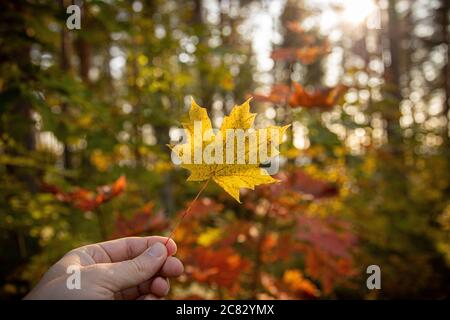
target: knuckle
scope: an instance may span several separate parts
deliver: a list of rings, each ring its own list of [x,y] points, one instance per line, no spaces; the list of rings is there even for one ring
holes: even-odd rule
[[[132,259],[131,261],[130,259],[131,266],[134,272],[139,275],[146,275],[146,274],[148,271],[148,269],[141,260],[142,259]]]

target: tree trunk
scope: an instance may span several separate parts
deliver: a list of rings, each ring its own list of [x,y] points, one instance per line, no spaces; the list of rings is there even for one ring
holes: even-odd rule
[[[398,15],[396,9],[396,0],[389,0],[388,7],[388,38],[390,58],[390,63],[387,67],[385,76],[388,84],[392,86],[392,89],[388,93],[392,95],[395,101],[395,105],[389,105],[386,114],[385,114],[387,122],[387,132],[388,140],[391,146],[396,145],[400,148],[399,143],[402,137],[401,136],[399,121],[400,115],[399,108],[399,104],[402,98],[401,92],[400,73],[400,51],[401,53],[400,45],[401,37],[399,33],[399,26]]]
[[[446,118],[446,125],[445,129],[443,133],[444,143],[444,147],[447,149],[450,143],[449,132],[450,118],[449,120],[450,88],[450,83],[449,79],[450,75],[450,69],[449,65],[450,61],[450,49],[449,42],[450,40],[448,35],[449,21],[448,17],[450,10],[450,4],[449,0],[441,0],[441,24],[442,40],[442,44],[447,47],[446,54],[447,52],[446,62],[442,70],[442,85],[444,92],[444,100],[443,113]]]
[[[77,52],[79,59],[79,74],[81,78],[86,85],[89,85],[90,80],[89,79],[89,73],[91,61],[91,47],[89,42],[87,41],[85,32],[79,32],[76,44]],[[89,29],[87,18],[87,4],[84,0],[82,3],[81,12],[84,26],[88,31]]]
[[[61,24],[60,55],[60,67],[63,72],[69,73],[72,67],[70,57],[71,47],[70,36],[63,20]],[[67,141],[63,141],[63,158],[64,168],[69,169],[72,167],[72,155],[68,145]],[[69,5],[68,1],[64,0],[60,0],[60,5],[61,9],[65,12],[65,8]],[[62,109],[63,117],[67,111],[68,107],[67,103],[62,103]]]

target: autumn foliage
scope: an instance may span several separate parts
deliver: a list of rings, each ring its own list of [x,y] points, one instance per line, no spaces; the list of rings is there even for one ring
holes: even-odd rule
[[[56,260],[74,248],[122,237],[165,236],[177,242],[176,256],[185,264],[185,274],[171,281],[168,299],[442,299],[450,297],[450,156],[449,117],[448,0],[420,1],[357,1],[360,6],[374,11],[366,14],[351,6],[355,1],[262,1],[252,0],[220,1],[193,0],[177,1],[74,1],[82,7],[82,29],[70,31],[66,25],[66,6],[73,1],[0,1],[0,234],[1,263],[0,278],[0,299],[22,299]],[[238,130],[261,137],[268,129],[278,133],[279,139],[267,155],[257,153],[272,142],[250,147],[250,136],[244,137],[245,158],[258,154],[255,163],[178,163],[188,151],[220,150],[226,130]],[[382,269],[382,290],[368,290],[366,267],[376,264]],[[213,132],[197,146],[194,138]],[[195,122],[201,121],[201,130],[195,136]],[[233,157],[241,151],[233,147]]]
[[[43,185],[43,191],[51,193],[60,201],[68,204],[82,211],[93,211],[103,204],[110,201],[121,194],[126,189],[126,177],[121,175],[115,182],[110,185],[98,186],[95,192],[82,188],[75,188],[75,190],[67,192],[62,191],[60,188],[54,185],[46,184]]]

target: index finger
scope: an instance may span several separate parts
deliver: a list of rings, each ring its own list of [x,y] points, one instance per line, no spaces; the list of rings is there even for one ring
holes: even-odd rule
[[[138,256],[155,243],[160,242],[166,246],[169,255],[176,254],[177,248],[175,243],[171,238],[166,245],[167,237],[155,236],[150,236],[148,237],[130,237],[107,241],[86,246],[85,248],[88,254],[93,258],[96,263],[105,263],[118,262],[132,259]]]

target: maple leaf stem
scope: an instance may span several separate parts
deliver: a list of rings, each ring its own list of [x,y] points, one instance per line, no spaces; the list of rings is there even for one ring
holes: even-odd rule
[[[184,212],[183,213],[181,217],[176,223],[174,227],[172,229],[169,236],[166,241],[165,244],[166,245],[172,237],[175,231],[185,217],[189,212],[191,209],[193,205],[198,199],[202,193],[206,188],[210,180],[209,178],[204,184],[195,197]]]

